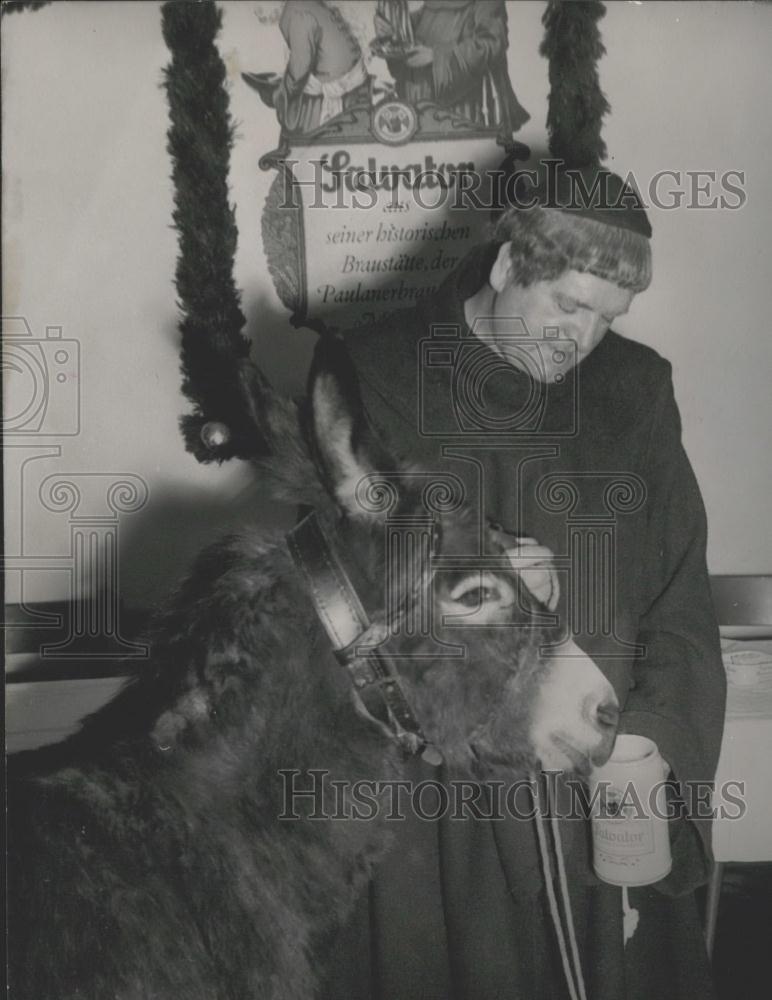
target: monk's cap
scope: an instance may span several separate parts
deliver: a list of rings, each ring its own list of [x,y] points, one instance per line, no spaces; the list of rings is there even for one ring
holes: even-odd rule
[[[518,179],[516,198],[518,207],[526,208],[537,204],[544,208],[555,209],[580,218],[587,218],[604,225],[626,230],[648,239],[652,234],[652,229],[640,196],[633,186],[611,171],[592,166],[570,168],[552,161],[545,161],[536,175],[529,171],[523,172]]]
[[[509,206],[496,225],[495,238],[512,244],[510,250],[517,283],[526,286],[536,281],[554,279],[567,270],[588,272],[637,293],[648,287],[652,279],[651,228],[639,195],[632,186],[613,173],[597,167],[572,169],[557,166],[557,161],[544,161],[538,174],[526,170],[519,174],[514,189],[510,189]]]

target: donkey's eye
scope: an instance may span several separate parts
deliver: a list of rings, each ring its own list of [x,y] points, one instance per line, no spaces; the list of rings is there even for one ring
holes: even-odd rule
[[[486,571],[476,571],[465,576],[440,598],[439,607],[443,615],[443,622],[448,625],[456,624],[464,626],[503,623],[511,617],[516,598],[514,585],[504,576]]]
[[[491,574],[484,572],[465,578],[454,587],[449,596],[456,603],[472,609],[481,607],[487,603],[502,600],[502,592],[495,579]]]
[[[489,601],[495,600],[499,597],[498,592],[488,587],[472,587],[465,591],[459,596],[454,598],[456,602],[470,608],[476,608]]]

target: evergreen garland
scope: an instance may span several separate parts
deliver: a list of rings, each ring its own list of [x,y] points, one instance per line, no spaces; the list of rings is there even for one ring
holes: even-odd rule
[[[226,87],[226,69],[215,43],[223,16],[213,0],[167,0],[162,9],[163,35],[173,59],[164,72],[171,122],[168,132],[168,149],[172,159],[175,191],[173,219],[180,239],[175,281],[180,305],[182,391],[194,404],[194,412],[181,418],[180,424],[187,448],[201,462],[253,455],[262,449],[253,420],[255,400],[246,397],[264,382],[248,361],[250,342],[242,332],[246,323],[232,273],[238,236],[234,210],[228,199],[229,162],[234,136]],[[224,441],[205,444],[200,433],[205,424],[214,421],[225,425]]]
[[[602,121],[611,108],[600,87],[597,63],[605,52],[597,22],[604,16],[606,9],[601,0],[549,0],[542,19],[546,33],[540,48],[540,54],[548,59],[550,92],[548,102],[547,128],[551,155],[574,167],[600,164],[607,154],[606,146],[601,136]]]
[[[21,12],[25,10],[35,11],[50,4],[52,0],[3,0],[2,5],[2,14]]]

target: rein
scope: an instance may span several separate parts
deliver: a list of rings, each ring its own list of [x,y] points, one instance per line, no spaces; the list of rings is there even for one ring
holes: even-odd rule
[[[438,752],[429,745],[420,724],[401,687],[398,673],[392,660],[378,648],[388,639],[389,631],[387,624],[371,623],[354,587],[339,558],[333,544],[316,512],[312,511],[297,524],[286,536],[287,545],[293,560],[307,581],[316,612],[332,644],[335,658],[345,667],[364,714],[401,747],[407,755],[412,756],[422,753],[426,762],[437,765],[441,762]]]
[[[536,776],[531,773],[531,792],[534,804],[537,839],[542,866],[542,872],[550,914],[555,932],[570,1000],[587,1000],[587,996],[573,918],[558,817],[549,782],[546,782],[545,797],[546,812],[539,808],[538,795],[532,790],[537,787]],[[545,825],[548,821],[558,873],[558,886],[565,927],[553,882],[553,876],[547,832]]]

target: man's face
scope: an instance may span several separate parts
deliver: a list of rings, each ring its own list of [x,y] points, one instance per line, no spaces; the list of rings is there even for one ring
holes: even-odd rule
[[[570,270],[554,280],[540,281],[524,288],[513,284],[509,262],[509,246],[505,244],[493,269],[490,282],[494,290],[493,311],[496,326],[505,326],[507,320],[521,319],[534,341],[543,341],[545,328],[559,331],[559,338],[573,341],[576,350],[565,354],[577,364],[590,354],[600,342],[614,320],[627,312],[634,296],[633,292],[592,274]],[[558,363],[552,359],[556,352],[543,350],[538,368],[540,380],[551,383],[561,373],[566,371],[566,362]],[[506,344],[502,343],[502,353],[506,358]],[[519,367],[516,354],[510,360]]]

